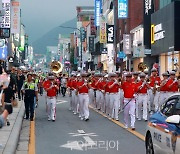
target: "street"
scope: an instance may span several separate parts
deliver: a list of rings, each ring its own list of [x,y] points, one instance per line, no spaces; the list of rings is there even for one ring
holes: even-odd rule
[[[44,96],[40,96],[39,106],[36,110],[35,130],[36,146],[36,153],[39,154],[43,153],[44,154],[57,154],[61,153],[65,154],[74,153],[74,154],[85,153],[90,154],[95,153],[100,154],[109,153],[114,154],[118,153],[125,154],[145,154],[145,148],[144,141],[140,140],[140,139],[123,128],[113,123],[109,120],[98,113],[90,109],[90,120],[86,122],[87,121],[81,121],[78,117],[78,115],[73,115],[73,113],[67,109],[69,108],[68,96],[63,97],[59,96],[57,103],[57,117],[55,122],[49,121],[47,119],[44,94]],[[140,130],[140,132],[144,133],[143,131],[145,126],[145,122],[138,122],[136,128]],[[122,115],[120,115],[120,123],[122,118],[121,119]]]

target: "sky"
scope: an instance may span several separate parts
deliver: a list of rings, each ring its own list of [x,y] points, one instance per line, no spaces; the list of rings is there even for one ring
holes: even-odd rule
[[[94,0],[19,0],[20,2],[21,10],[22,22],[25,26],[25,30],[29,37],[30,44],[31,43],[35,41],[49,31],[55,27],[56,27],[67,21],[72,19],[76,17],[76,6],[94,6]]]

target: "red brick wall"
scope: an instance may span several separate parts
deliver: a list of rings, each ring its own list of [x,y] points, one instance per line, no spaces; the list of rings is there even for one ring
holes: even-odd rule
[[[123,34],[126,33],[130,33],[130,31],[139,25],[143,23],[143,1],[145,0],[129,0],[128,13],[128,19],[118,19],[117,26],[117,35],[118,35],[117,37],[118,41],[121,41],[123,37]],[[125,31],[125,23],[127,23],[127,25],[126,32]],[[121,30],[121,36],[120,33],[120,28]],[[116,1],[117,3],[117,0]]]

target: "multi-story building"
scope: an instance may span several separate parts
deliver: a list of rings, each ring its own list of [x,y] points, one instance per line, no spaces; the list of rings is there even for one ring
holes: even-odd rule
[[[94,7],[92,6],[78,6],[76,7],[77,13],[77,31],[75,33],[75,37],[74,37],[76,41],[75,40],[75,45],[76,43],[77,47],[75,47],[75,53],[74,58],[75,56],[75,62],[78,61],[79,63],[79,67],[84,68],[84,69],[87,68],[88,62],[89,56],[90,58],[89,52],[87,46],[88,42],[87,41],[89,40],[87,40],[89,36],[87,38],[87,28],[90,23],[92,18],[94,15]],[[80,35],[81,33],[81,37]]]

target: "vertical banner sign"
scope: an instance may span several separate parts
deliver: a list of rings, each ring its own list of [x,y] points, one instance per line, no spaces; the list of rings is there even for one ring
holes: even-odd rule
[[[15,33],[20,33],[20,3],[17,1],[12,1],[11,6],[11,33],[17,34]]]
[[[127,18],[128,16],[128,0],[118,0],[118,18]]]
[[[123,49],[125,54],[131,54],[131,36],[128,34],[123,34]]]
[[[10,2],[11,4],[10,0],[2,0],[2,9],[6,10],[5,11],[5,15],[2,16],[1,25],[0,23],[0,28],[10,28],[10,22],[11,24],[10,15]]]
[[[114,43],[114,25],[107,25],[107,43]]]
[[[100,26],[100,21],[101,7],[101,0],[95,0],[95,26],[98,26],[96,27]]]
[[[153,0],[144,0],[144,44],[146,49],[151,49],[151,15],[154,11],[154,7]]]
[[[94,36],[90,36],[89,39],[89,52],[94,52]]]
[[[90,20],[90,25],[91,35],[96,35],[96,28],[94,22],[94,17],[91,17]]]
[[[107,42],[106,38],[107,40],[106,33],[106,22],[104,16],[101,17],[100,28],[100,43],[106,43]]]

